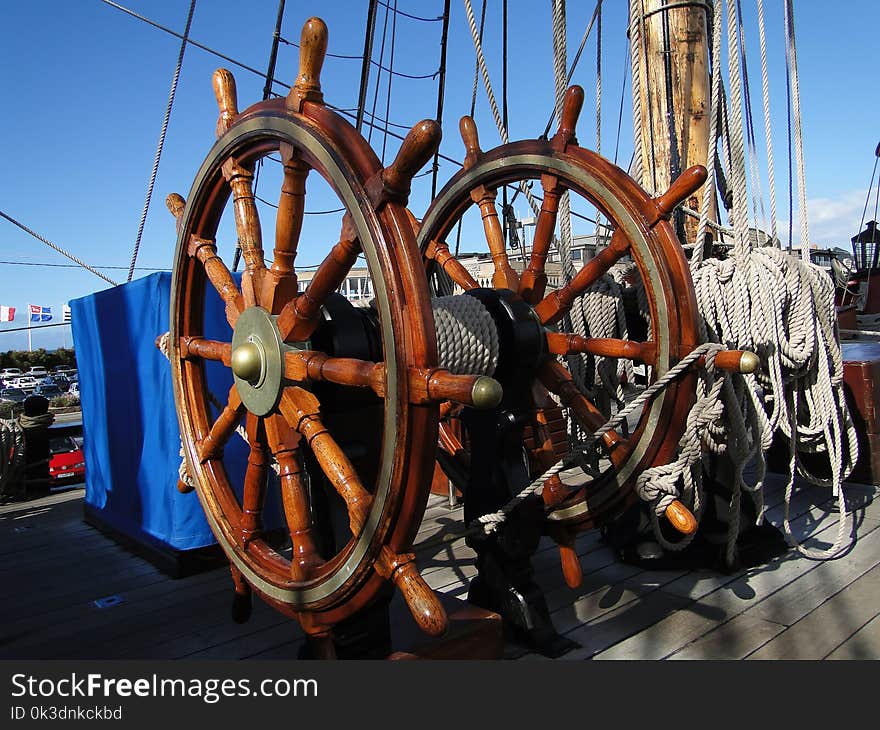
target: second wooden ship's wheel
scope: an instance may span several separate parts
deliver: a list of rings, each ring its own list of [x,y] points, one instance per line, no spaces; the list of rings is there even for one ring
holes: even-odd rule
[[[409,551],[424,510],[437,437],[438,403],[449,399],[474,405],[497,403],[497,384],[487,377],[457,376],[439,368],[429,297],[420,256],[405,206],[412,177],[439,145],[440,128],[432,121],[415,125],[393,164],[385,169],[358,131],[324,105],[318,77],[327,45],[327,26],[315,17],[303,29],[299,77],[288,97],[258,103],[238,113],[233,77],[225,70],[216,71],[213,84],[220,108],[217,141],[198,172],[187,200],[169,195],[169,206],[178,218],[178,241],[173,272],[169,355],[185,459],[212,530],[229,559],[238,598],[234,610],[241,621],[248,615],[251,588],[281,611],[299,620],[320,656],[332,655],[331,628],[371,603],[389,580],[400,589],[418,625],[431,635],[445,630],[445,611],[421,577]],[[341,234],[301,294],[298,290],[296,254],[304,215],[307,179],[331,188],[344,211]],[[283,176],[274,229],[271,267],[265,261],[264,237],[253,188],[256,163],[271,156],[283,164]],[[375,301],[371,309],[356,309],[336,292],[361,255],[373,281]],[[245,265],[239,281],[218,251],[218,228],[225,210],[230,209]],[[236,470],[226,453],[242,446],[237,430],[245,438],[246,466]],[[226,321],[214,327],[205,313],[218,296]],[[273,522],[272,504],[281,515]]]
[[[568,90],[559,130],[552,139],[516,142],[482,153],[473,120],[464,116],[460,127],[467,154],[464,166],[437,195],[422,221],[418,238],[431,277],[441,270],[464,294],[480,301],[495,321],[500,336],[497,366],[486,373],[500,380],[505,398],[496,410],[480,413],[448,407],[443,412],[462,415],[441,423],[440,463],[464,490],[466,522],[494,511],[559,460],[567,448],[562,408],[590,435],[608,420],[578,385],[561,356],[580,355],[626,358],[647,366],[651,381],[661,377],[698,344],[698,311],[689,267],[669,220],[674,208],[700,187],[707,173],[701,166],[690,168],[661,197],[651,197],[626,173],[598,155],[577,145],[574,132],[584,93],[576,85]],[[635,500],[635,479],[645,468],[672,460],[696,394],[692,372],[672,382],[647,404],[628,433],[620,428],[606,432],[592,450],[601,470],[579,484],[567,484],[557,475],[546,480],[542,489],[543,514],[516,522],[517,546],[506,550],[504,537],[484,542],[473,540],[483,583],[510,583],[514,603],[529,588],[528,567],[523,565],[523,525],[536,520],[559,543],[565,580],[573,587],[579,584],[582,571],[573,545],[577,532],[606,524]],[[640,341],[584,337],[564,328],[572,305],[619,260],[633,261],[644,288],[651,320],[647,336]],[[546,264],[555,233],[561,195],[566,193],[597,208],[613,231],[608,245],[584,265],[569,283],[548,292]],[[514,270],[495,202],[498,189],[537,180],[540,205],[530,259]],[[451,254],[448,243],[468,210],[478,209],[493,268],[491,286],[483,285]],[[671,524],[680,532],[691,533],[698,527],[690,511],[677,500],[665,510]],[[517,614],[493,588],[472,586],[471,597],[507,614]],[[739,368],[742,353],[727,353],[718,363]]]

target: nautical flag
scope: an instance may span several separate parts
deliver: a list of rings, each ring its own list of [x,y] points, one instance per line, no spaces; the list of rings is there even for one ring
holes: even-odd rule
[[[65,304],[62,307],[63,318],[63,322],[67,323],[71,323],[71,309],[69,305]]]
[[[13,321],[15,313],[15,308],[6,306],[0,306],[0,321]]]
[[[44,307],[44,306],[29,304],[30,318],[30,322],[50,321],[52,318],[51,307]]]

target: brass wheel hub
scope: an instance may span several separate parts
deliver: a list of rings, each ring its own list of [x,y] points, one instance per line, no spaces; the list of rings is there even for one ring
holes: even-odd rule
[[[268,415],[278,403],[282,390],[284,367],[284,351],[287,349],[282,340],[273,316],[260,306],[254,306],[244,310],[237,320],[232,340],[231,368],[241,400],[250,412],[258,416]]]

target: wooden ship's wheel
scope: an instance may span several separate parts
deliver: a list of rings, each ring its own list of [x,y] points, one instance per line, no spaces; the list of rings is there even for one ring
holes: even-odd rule
[[[473,119],[464,116],[460,127],[467,154],[463,168],[441,190],[422,219],[418,239],[430,277],[443,277],[483,304],[495,321],[500,335],[497,367],[484,373],[497,378],[504,388],[504,399],[495,411],[476,414],[447,406],[443,413],[461,413],[461,422],[451,417],[441,424],[439,462],[465,493],[465,521],[498,509],[518,491],[559,461],[568,448],[562,409],[589,435],[608,420],[578,385],[561,357],[577,354],[629,359],[647,366],[651,381],[659,378],[698,345],[698,311],[687,261],[669,220],[672,210],[703,183],[707,171],[699,165],[684,172],[665,194],[654,199],[620,168],[577,144],[574,131],[584,92],[576,85],[568,90],[559,130],[552,139],[515,142],[482,153]],[[600,472],[577,485],[565,484],[558,474],[543,483],[544,530],[559,543],[565,580],[573,587],[579,584],[582,571],[573,545],[577,532],[604,525],[635,500],[634,481],[645,468],[672,460],[695,397],[693,373],[672,382],[647,403],[628,433],[619,428],[607,432],[595,443]],[[644,287],[651,321],[647,336],[640,341],[577,336],[565,328],[572,304],[621,259],[632,259]],[[598,208],[613,231],[608,244],[565,285],[548,293],[546,263],[556,227],[560,198],[565,191]],[[535,180],[540,202],[530,259],[516,271],[505,243],[496,206],[498,188]],[[482,286],[450,252],[449,243],[467,210],[478,208],[493,267],[491,286]],[[681,532],[692,533],[698,525],[690,511],[677,500],[665,510],[671,524]],[[740,368],[742,353],[725,353],[717,364]],[[485,586],[481,600],[500,610],[505,598],[486,596]],[[487,463],[486,453],[495,453],[498,464]],[[480,566],[482,543],[474,541]],[[503,573],[496,566],[480,573]]]
[[[241,621],[248,615],[251,589],[280,611],[299,620],[320,656],[331,655],[330,628],[371,603],[389,580],[399,588],[420,628],[433,636],[445,631],[445,611],[417,571],[410,549],[426,504],[437,439],[438,403],[450,399],[472,405],[494,405],[500,394],[490,378],[453,375],[437,366],[437,351],[424,268],[405,207],[411,179],[439,145],[440,128],[429,120],[413,127],[394,163],[384,169],[360,133],[324,104],[318,78],[326,49],[328,29],[314,17],[303,28],[299,77],[287,98],[263,101],[238,113],[234,78],[222,68],[213,77],[220,110],[217,140],[197,174],[187,199],[169,195],[169,205],[178,217],[178,239],[173,270],[169,354],[185,460],[211,528],[230,561],[237,597],[234,612]],[[302,293],[298,293],[296,253],[305,208],[306,180],[315,176],[334,191],[344,212],[341,234]],[[255,166],[270,155],[283,163],[283,179],[274,229],[271,267],[265,263],[265,231],[252,190]],[[376,301],[370,309],[355,309],[336,292],[361,254],[372,278]],[[224,211],[231,208],[245,266],[239,281],[218,253],[217,229]],[[247,442],[247,464],[240,474],[223,458],[238,430]],[[209,331],[205,307],[218,294],[226,317],[219,335]],[[268,506],[280,492],[280,526],[271,521]]]

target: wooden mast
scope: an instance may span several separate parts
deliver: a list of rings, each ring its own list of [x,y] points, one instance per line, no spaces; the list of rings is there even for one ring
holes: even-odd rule
[[[668,189],[674,177],[693,164],[706,164],[709,147],[709,130],[711,102],[711,88],[709,72],[709,3],[670,4],[665,0],[629,0],[635,5],[636,17],[641,19],[641,45],[633,50],[640,53],[639,77],[632,80],[638,89],[642,112],[641,137],[634,142],[641,147],[645,167],[643,184],[658,193]],[[698,219],[684,215],[684,233],[688,243],[694,243]],[[703,193],[699,189],[685,204],[699,212]],[[709,220],[716,220],[717,212],[713,200]]]

